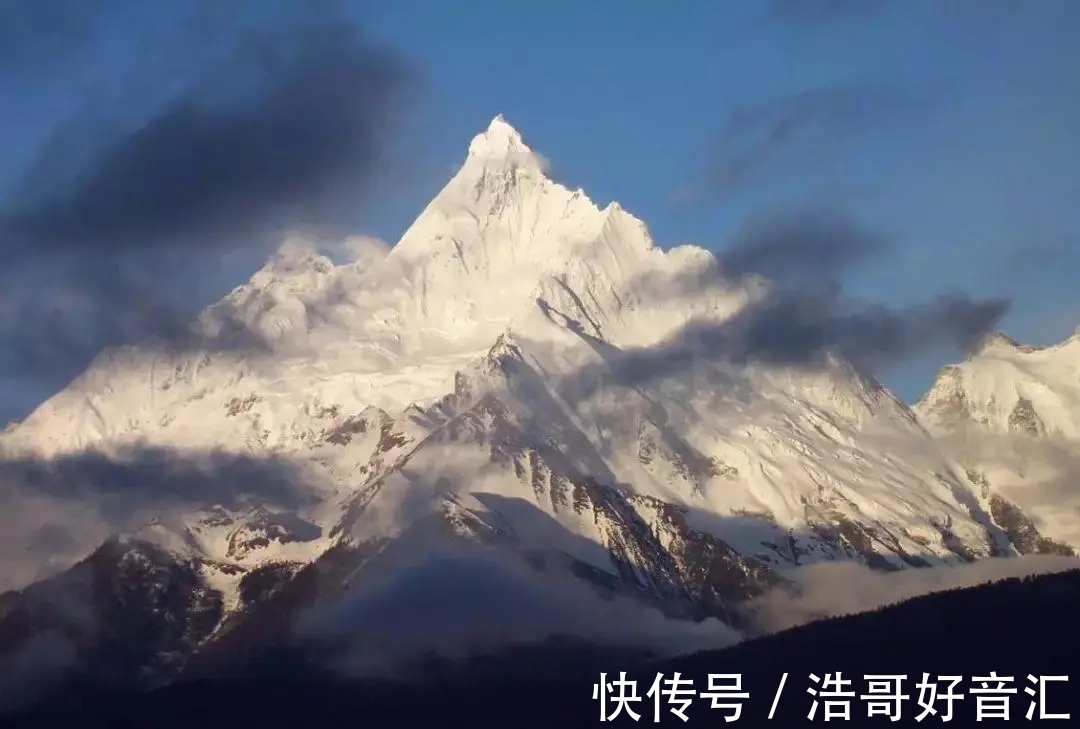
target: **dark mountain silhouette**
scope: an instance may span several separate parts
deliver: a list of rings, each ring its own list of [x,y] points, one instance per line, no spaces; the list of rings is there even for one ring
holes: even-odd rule
[[[765,722],[782,674],[789,674],[773,722],[805,722],[812,703],[810,674],[842,673],[859,696],[867,692],[863,674],[906,674],[901,720],[894,723],[882,715],[867,719],[867,702],[856,699],[851,706],[851,720],[857,725],[880,722],[896,726],[928,726],[941,721],[940,714],[917,722],[922,674],[963,676],[954,692],[964,696],[954,704],[954,721],[964,724],[976,718],[976,696],[968,693],[973,676],[1013,676],[1010,720],[1023,720],[1031,701],[1027,676],[1068,676],[1077,664],[1074,644],[1080,610],[1080,571],[1071,571],[928,595],[869,613],[823,621],[717,651],[660,661],[564,641],[520,648],[464,662],[431,659],[418,679],[409,683],[341,678],[318,668],[318,655],[288,652],[264,655],[257,674],[182,682],[151,692],[107,693],[69,685],[30,710],[8,717],[4,727],[71,725],[120,727],[301,726],[317,725],[387,727],[403,724],[518,727],[600,726],[600,705],[591,692],[602,671],[613,681],[622,670],[637,682],[636,723],[623,712],[614,721],[623,725],[654,724],[651,699],[645,695],[659,671],[667,678],[676,670],[704,691],[707,674],[739,673],[748,696],[736,727]],[[721,725],[727,712],[698,697],[687,708],[688,723],[671,713],[667,700],[661,703],[661,726]],[[1074,689],[1066,683],[1048,683],[1046,710],[1079,715]]]

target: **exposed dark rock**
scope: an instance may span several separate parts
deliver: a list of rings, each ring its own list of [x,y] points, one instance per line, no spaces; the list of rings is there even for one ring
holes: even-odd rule
[[[239,584],[239,596],[244,609],[253,609],[258,603],[266,601],[275,591],[287,583],[304,566],[300,563],[290,562],[271,562],[252,569],[243,576]]]
[[[234,397],[229,399],[225,404],[226,416],[234,417],[244,413],[249,412],[260,399],[256,394],[250,394],[243,398]]]
[[[369,427],[367,420],[359,416],[355,416],[347,419],[342,423],[331,429],[324,431],[323,439],[328,443],[343,446],[348,445],[352,440],[355,435],[362,435],[366,433]]]
[[[1035,410],[1031,400],[1024,398],[1019,398],[1008,419],[1008,425],[1010,432],[1031,437],[1037,437],[1045,433],[1045,426]]]
[[[1006,533],[1019,554],[1025,555],[1038,554],[1047,554],[1067,556],[1076,556],[1074,550],[1068,546],[1050,539],[1042,535],[1033,521],[1025,515],[1019,507],[994,493],[990,498],[989,503],[992,515],[995,521]]]
[[[320,527],[289,512],[273,513],[263,509],[258,509],[243,520],[240,526],[229,535],[226,557],[233,558],[239,557],[253,550],[267,547],[273,542],[284,544],[295,542],[309,542],[322,537],[322,531]]]

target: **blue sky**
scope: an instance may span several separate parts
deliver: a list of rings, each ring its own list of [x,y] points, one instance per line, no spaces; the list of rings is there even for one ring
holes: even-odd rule
[[[644,0],[556,0],[535,4],[490,1],[398,0],[355,6],[373,37],[407,56],[424,74],[423,90],[398,139],[398,163],[356,222],[365,231],[393,241],[460,162],[469,139],[502,112],[553,165],[553,176],[571,186],[582,186],[600,205],[614,199],[646,221],[662,246],[694,242],[718,251],[749,213],[821,200],[839,206],[900,241],[899,252],[847,282],[852,292],[893,304],[919,300],[959,287],[976,294],[1016,297],[1005,327],[1015,338],[1042,343],[1060,340],[1080,324],[1080,290],[1075,286],[1080,226],[1080,48],[1080,6],[1073,0],[922,0],[855,3],[862,8],[845,13],[842,0],[805,0],[804,9],[822,11],[771,15],[769,1],[684,0],[670,6]],[[4,106],[0,134],[0,192],[32,157],[39,141],[86,100],[88,88],[131,117],[144,112],[169,85],[138,89],[109,85],[117,70],[147,56],[116,33],[79,66],[60,74],[28,74],[0,85]],[[825,120],[772,149],[748,183],[724,188],[716,180],[725,163],[747,151],[723,132],[733,115],[770,104],[777,108],[802,94],[852,88],[886,89],[885,101],[851,118]],[[887,382],[906,400],[920,395],[939,365],[960,355],[947,352],[888,374]],[[183,77],[183,54],[162,54],[163,79]],[[239,283],[250,270],[227,269],[226,282]],[[159,12],[158,25],[167,29],[168,15]]]

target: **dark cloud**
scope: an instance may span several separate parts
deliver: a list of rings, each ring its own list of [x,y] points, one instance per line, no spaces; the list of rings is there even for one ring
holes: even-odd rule
[[[387,141],[416,84],[417,74],[406,58],[369,42],[358,26],[330,3],[275,2],[272,6],[236,6],[252,18],[210,12],[197,0],[187,4],[195,21],[178,27],[177,34],[191,34],[218,50],[191,82],[133,125],[97,124],[80,117],[64,120],[43,144],[12,195],[0,207],[0,250],[4,298],[0,303],[0,360],[8,377],[40,377],[55,370],[76,373],[103,345],[153,343],[185,347],[192,335],[186,324],[206,301],[193,300],[224,253],[246,251],[263,258],[284,230],[349,224],[382,164]],[[54,4],[15,3],[2,16],[18,33],[20,53],[46,42],[80,39],[83,46],[127,3],[89,4],[56,27],[42,20]],[[129,18],[131,42],[136,43],[147,21]],[[127,84],[130,69],[122,69],[115,82]],[[56,161],[82,160],[76,171]],[[159,87],[176,81],[161,77]]]
[[[794,365],[810,363],[833,351],[876,374],[890,366],[940,347],[970,348],[995,327],[1008,310],[1009,302],[1002,300],[975,300],[964,294],[942,295],[927,303],[898,308],[875,303],[844,299],[837,289],[820,293],[781,292],[751,307],[727,326],[718,342],[710,341],[711,330],[690,328],[683,337],[688,339],[698,338],[706,347],[721,344],[738,359],[770,361]]]
[[[872,258],[886,251],[890,243],[887,237],[858,223],[850,217],[830,209],[803,209],[750,217],[724,250],[722,261],[725,272],[736,276],[759,275],[778,281],[787,281],[793,278],[812,279],[834,275],[852,265]]]
[[[287,460],[273,457],[254,457],[223,452],[181,452],[166,448],[141,446],[125,448],[116,453],[86,451],[62,455],[45,460],[29,457],[10,457],[0,460],[0,483],[3,487],[27,489],[38,497],[116,505],[117,512],[105,515],[116,521],[149,507],[220,505],[227,508],[241,508],[252,504],[296,508],[311,497],[303,488],[303,478],[298,466]]]
[[[197,275],[195,262],[176,258],[171,268],[154,256],[144,256],[134,264],[119,257],[53,263],[53,269],[40,277],[52,280],[20,290],[16,284],[5,302],[0,302],[0,372],[19,378],[31,377],[36,380],[63,380],[105,347],[136,343],[178,351],[196,344],[198,338],[190,326],[192,313],[185,309],[181,297],[186,291],[173,292],[168,284],[154,288],[155,279],[165,281]]]
[[[659,346],[621,351],[612,361],[615,378],[625,384],[639,384],[658,377],[670,377],[703,361],[756,362],[805,367],[820,366],[829,355],[842,356],[868,374],[876,375],[893,366],[943,348],[969,349],[996,327],[1011,305],[1004,299],[977,300],[961,293],[944,295],[922,304],[893,309],[883,304],[844,298],[837,288],[818,291],[782,290],[768,295],[721,324],[693,321]]]
[[[868,375],[878,375],[892,366],[942,348],[969,349],[994,330],[1011,305],[1006,299],[975,299],[963,293],[944,294],[924,303],[895,307],[844,295],[843,274],[891,249],[890,241],[838,212],[807,210],[751,218],[734,238],[731,247],[718,254],[718,266],[706,273],[699,271],[666,283],[673,299],[686,300],[730,287],[733,280],[756,278],[767,280],[758,296],[727,321],[692,320],[666,341],[647,348],[604,352],[611,374],[580,373],[583,382],[619,381],[630,386],[692,370],[701,361],[758,362],[805,367],[819,367],[829,355],[842,356]]]
[[[890,250],[890,239],[837,212],[811,210],[749,219],[730,247],[720,254],[720,265],[738,276],[761,275],[773,280],[773,289],[719,328],[693,325],[682,334],[683,345],[692,343],[740,360],[759,360],[798,365],[815,362],[828,353],[836,353],[875,373],[905,360],[944,346],[968,349],[996,327],[1009,308],[1009,301],[1000,299],[975,300],[963,293],[944,294],[924,303],[897,307],[844,296],[842,279],[856,264],[862,264]]]
[[[285,458],[147,446],[131,446],[107,452],[92,450],[62,454],[47,458],[30,455],[0,454],[0,550],[4,557],[0,570],[0,591],[23,585],[69,567],[116,533],[139,531],[153,518],[182,529],[184,516],[194,510],[218,506],[241,512],[259,508],[292,512],[310,505],[322,483],[301,464]]]
[[[238,102],[203,101],[196,90],[170,103],[135,131],[99,149],[89,169],[75,181],[58,187],[45,199],[13,211],[0,218],[0,230],[17,257],[51,251],[88,251],[104,255],[157,245],[186,246],[222,244],[228,236],[252,235],[265,223],[295,222],[319,213],[319,205],[343,183],[358,182],[377,162],[393,99],[407,77],[406,67],[395,58],[366,44],[352,26],[332,25],[244,44],[229,63],[256,62],[255,89],[240,89]],[[233,69],[214,68],[213,74],[233,73]]]
[[[812,157],[816,154],[824,158],[808,161],[827,163],[835,160],[837,145],[842,145],[882,124],[895,121],[904,113],[923,108],[926,103],[901,87],[885,83],[855,83],[846,85],[819,87],[737,108],[731,111],[720,131],[709,179],[713,190],[725,195],[753,182],[769,170],[794,157]]]

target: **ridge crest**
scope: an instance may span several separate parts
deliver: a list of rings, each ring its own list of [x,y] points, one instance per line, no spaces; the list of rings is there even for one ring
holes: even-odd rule
[[[505,162],[523,164],[541,170],[545,166],[539,156],[526,142],[521,134],[502,114],[497,114],[484,131],[474,137],[469,144],[467,165],[469,160],[477,160],[483,163],[494,162]]]

